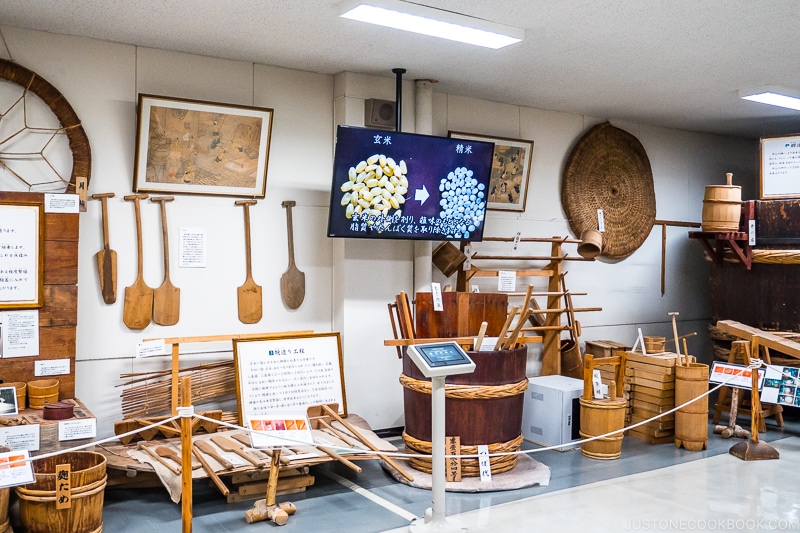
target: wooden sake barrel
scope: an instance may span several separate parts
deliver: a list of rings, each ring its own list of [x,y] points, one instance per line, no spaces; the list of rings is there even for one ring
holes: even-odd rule
[[[586,439],[606,434],[624,428],[627,403],[624,398],[607,399],[596,399],[586,400],[582,396],[579,400],[580,404],[580,437]],[[623,435],[622,430],[620,432],[581,444],[581,452],[588,457],[596,459],[607,460],[620,458]]]
[[[99,533],[103,531],[102,512],[106,482],[106,460],[103,455],[95,452],[77,451],[32,461],[36,481],[32,484],[17,487],[16,492],[19,498],[20,517],[24,530],[28,533]],[[70,464],[71,507],[67,509],[56,509],[56,467],[60,464]]]
[[[739,230],[739,223],[741,215],[741,187],[732,185],[732,173],[727,173],[727,185],[712,185],[706,186],[704,195],[701,226],[703,232],[735,232]]]
[[[708,397],[705,396],[675,412],[675,436],[674,441],[676,448],[681,446],[690,451],[700,451],[707,448],[708,442]],[[709,369],[708,365],[697,363],[691,363],[687,365],[675,365],[675,405],[679,406],[707,392],[708,386]]]
[[[481,445],[488,445],[491,453],[519,450],[522,440],[522,414],[524,393],[529,383],[526,374],[527,346],[515,349],[495,351],[467,352],[476,365],[474,373],[450,376],[446,379],[445,398],[445,435],[460,437],[463,455]],[[410,453],[430,454],[431,445],[431,382],[419,370],[407,355],[403,355],[403,374],[400,379],[404,389],[404,402],[405,424],[404,441]],[[516,465],[517,455],[490,458],[493,473],[497,474],[511,469]],[[477,459],[463,459],[462,464],[462,476],[478,476]],[[410,465],[418,470],[430,472],[430,458],[410,461]]]

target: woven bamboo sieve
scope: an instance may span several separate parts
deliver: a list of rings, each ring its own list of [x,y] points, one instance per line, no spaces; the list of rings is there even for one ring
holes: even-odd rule
[[[641,246],[650,233],[655,220],[656,208],[654,184],[650,163],[643,146],[633,135],[606,122],[593,127],[580,139],[568,158],[563,175],[561,201],[574,235],[581,236],[585,230],[598,228],[598,209],[602,209],[604,221],[603,246],[600,255],[611,258],[622,258],[628,256]]]

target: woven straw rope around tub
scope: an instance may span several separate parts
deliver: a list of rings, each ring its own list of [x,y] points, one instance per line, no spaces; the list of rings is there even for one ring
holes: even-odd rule
[[[800,264],[800,250],[757,249],[752,249],[752,262],[763,264]],[[740,262],[738,258],[731,256],[729,257],[725,256],[724,260],[730,262]],[[705,257],[707,261],[712,261],[706,252]]]
[[[527,388],[529,383],[527,379],[516,383],[501,385],[459,385],[445,384],[445,398],[475,400],[504,398],[523,394]],[[432,446],[430,442],[417,439],[403,432],[403,439],[408,453],[417,453],[430,456],[432,452]],[[490,466],[493,474],[499,474],[510,470],[516,466],[518,455],[490,457]],[[419,380],[401,374],[400,382],[404,388],[420,393],[430,395],[432,390],[431,382]],[[514,452],[519,450],[523,441],[521,433],[517,438],[507,442],[486,444],[490,454]],[[480,475],[478,458],[467,458],[461,460],[462,464],[461,468],[462,476],[469,477],[476,477]],[[409,458],[409,465],[417,470],[428,473],[432,472],[432,462],[431,457]],[[478,446],[460,445],[460,455],[476,455],[478,451]]]

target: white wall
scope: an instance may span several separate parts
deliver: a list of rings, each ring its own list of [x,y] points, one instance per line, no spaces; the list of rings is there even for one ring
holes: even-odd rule
[[[168,358],[134,359],[134,343],[149,338],[307,329],[342,332],[348,407],[379,429],[403,424],[402,391],[397,379],[401,368],[394,349],[382,346],[391,333],[386,304],[400,291],[413,291],[414,247],[411,243],[362,240],[330,240],[325,236],[335,124],[361,124],[364,98],[394,98],[394,78],[348,73],[331,76],[11,28],[1,27],[8,49],[0,53],[43,76],[63,93],[82,121],[92,147],[91,193],[114,192],[117,196],[109,202],[111,247],[119,253],[118,303],[108,306],[101,299],[93,255],[103,247],[99,203],[92,201],[80,220],[79,305],[76,376],[78,397],[99,417],[99,434],[108,436],[120,415],[119,374],[168,367]],[[264,289],[264,318],[254,326],[239,323],[236,310],[236,289],[244,280],[243,214],[232,198],[179,196],[168,207],[173,284],[181,288],[181,321],[173,327],[149,326],[143,331],[129,331],[122,322],[122,293],[135,280],[136,252],[133,206],[121,198],[131,192],[135,138],[135,105],[138,92],[275,109],[266,196],[251,212],[254,278]],[[708,317],[707,270],[700,245],[686,238],[686,228],[668,229],[666,295],[660,296],[661,235],[656,227],[641,248],[624,260],[567,263],[569,290],[589,293],[574,300],[577,307],[603,307],[603,311],[580,316],[585,339],[608,339],[632,343],[637,326],[652,335],[670,335],[667,312],[680,311],[680,332],[699,331],[701,338],[690,341],[690,351],[711,356],[705,329]],[[567,152],[588,128],[604,119],[540,110],[438,93],[434,84],[433,133],[442,136],[453,130],[534,140],[533,168],[525,213],[489,212],[486,235],[546,237],[569,234],[560,201],[560,177]],[[744,185],[744,198],[755,197],[757,142],[616,122],[611,122],[641,139],[653,168],[658,219],[700,221],[704,185],[723,183],[725,172],[733,172],[735,183]],[[294,228],[297,266],[306,274],[306,301],[297,311],[286,309],[279,296],[279,277],[287,269],[286,218],[280,201],[295,199]],[[145,282],[157,288],[163,276],[158,205],[143,203]],[[209,252],[207,269],[178,269],[177,238],[179,227],[202,227],[208,231]],[[231,357],[226,345],[190,346],[181,361],[193,362]],[[404,82],[403,130],[414,131],[413,81]],[[530,373],[537,373],[536,348],[531,350]],[[433,266],[433,280],[447,282]]]

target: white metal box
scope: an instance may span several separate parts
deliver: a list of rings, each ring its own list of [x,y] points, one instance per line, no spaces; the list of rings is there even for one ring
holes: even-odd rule
[[[580,440],[580,408],[579,399],[582,394],[584,384],[583,380],[557,375],[529,378],[529,386],[525,393],[523,409],[523,437],[527,440],[545,446],[561,445]],[[561,451],[577,447],[573,445],[560,448]]]

